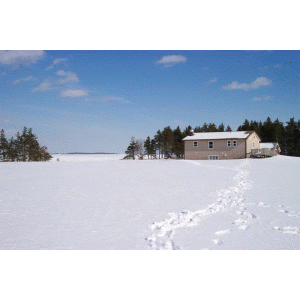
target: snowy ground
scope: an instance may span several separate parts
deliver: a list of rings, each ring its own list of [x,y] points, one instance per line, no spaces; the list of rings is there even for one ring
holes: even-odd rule
[[[125,155],[55,155],[52,161],[45,163],[0,163],[0,249],[300,249],[300,187],[299,180],[300,158],[278,156],[270,159],[213,161],[156,160],[130,161],[120,160]]]

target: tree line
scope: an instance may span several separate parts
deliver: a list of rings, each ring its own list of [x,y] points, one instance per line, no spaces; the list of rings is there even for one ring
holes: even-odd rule
[[[0,145],[0,161],[5,161],[5,162],[9,161],[13,162],[14,161],[48,161],[53,157],[49,154],[46,146],[40,146],[36,136],[33,132],[31,128],[24,127],[22,133],[17,132],[16,137],[11,137],[8,141],[5,135],[5,131],[1,128]]]
[[[277,142],[281,149],[281,154],[289,156],[300,156],[300,120],[295,121],[294,117],[289,120],[285,125],[278,118],[273,122],[269,116],[264,123],[256,121],[250,121],[246,119],[243,124],[238,127],[237,131],[243,131],[254,130],[258,134],[261,139],[261,142]]]
[[[200,132],[218,132],[233,131],[229,125],[225,126],[223,122],[218,126],[213,123],[205,123],[201,126],[197,126],[193,128],[189,125],[184,129],[182,131],[178,125],[173,131],[169,125],[162,130],[158,130],[152,139],[149,135],[145,140],[140,139],[136,140],[133,136],[131,139],[130,144],[125,152],[126,156],[123,159],[135,159],[135,157],[142,158],[146,155],[148,158],[183,158],[184,154],[184,142],[181,140],[190,134],[192,129],[195,133]],[[257,121],[250,121],[246,119],[242,125],[238,126],[237,131],[255,131],[261,139],[261,142],[277,142],[280,146],[282,152],[280,153],[289,156],[300,156],[300,119],[296,122],[293,117],[285,124],[277,119],[273,122],[269,116],[265,122]]]
[[[135,157],[141,158],[147,155],[149,160],[149,158],[159,159],[162,158],[183,158],[184,154],[184,145],[182,139],[189,135],[190,135],[192,129],[196,132],[217,132],[232,131],[229,125],[225,128],[225,126],[222,122],[218,127],[213,123],[208,124],[204,123],[202,127],[197,125],[194,129],[189,125],[182,132],[179,126],[175,129],[173,131],[169,125],[162,130],[159,129],[152,139],[149,135],[145,140],[137,140],[132,136],[129,146],[125,152],[126,156],[125,155],[124,159],[135,159]]]

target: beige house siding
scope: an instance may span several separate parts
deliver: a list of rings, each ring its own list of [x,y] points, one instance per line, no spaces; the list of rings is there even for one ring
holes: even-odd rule
[[[249,136],[246,141],[247,146],[246,151],[246,157],[249,158],[251,154],[251,150],[254,149],[259,149],[259,144],[260,140],[256,133],[255,132],[250,135]]]
[[[196,141],[198,143],[198,147],[194,147],[194,141],[185,141],[185,159],[194,160],[208,160],[210,155],[215,155],[219,156],[219,159],[236,159],[245,158],[246,148],[246,139],[229,139],[223,140],[217,139],[219,140],[200,140]],[[214,149],[208,149],[209,142],[214,142]],[[231,141],[231,146],[227,146],[227,141]],[[233,146],[233,141],[237,142],[237,146]]]

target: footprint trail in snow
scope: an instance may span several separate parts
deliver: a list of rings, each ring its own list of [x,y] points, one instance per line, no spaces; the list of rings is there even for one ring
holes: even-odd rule
[[[181,248],[173,242],[173,237],[177,230],[184,227],[189,227],[198,225],[199,223],[205,216],[221,212],[229,207],[238,206],[237,214],[240,214],[241,217],[237,220],[233,222],[239,229],[247,229],[250,220],[255,218],[255,216],[247,212],[245,206],[244,192],[251,187],[251,183],[246,180],[248,173],[247,168],[249,164],[249,160],[245,160],[240,166],[236,168],[237,174],[233,179],[237,183],[233,186],[218,192],[218,197],[217,202],[214,203],[201,210],[193,211],[193,212],[186,210],[179,213],[169,213],[167,219],[163,221],[154,223],[149,227],[152,231],[152,235],[147,238],[146,239],[150,248],[156,250],[180,250]],[[220,246],[223,242],[218,239],[216,239],[211,241]]]

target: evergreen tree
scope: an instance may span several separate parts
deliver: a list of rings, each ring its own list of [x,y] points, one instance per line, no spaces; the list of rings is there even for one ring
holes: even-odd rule
[[[150,147],[151,153],[151,157],[154,158],[152,157],[156,158],[156,144],[155,139],[151,139]]]
[[[17,147],[16,142],[13,138],[12,136],[8,143],[8,147],[7,156],[8,160],[13,162],[17,160],[18,155],[17,154]]]
[[[172,152],[177,156],[175,157],[179,158],[183,157],[184,151],[184,145],[182,140],[183,138],[183,136],[179,126],[173,131],[173,143]]]
[[[244,125],[239,126],[237,130],[238,131],[250,131],[251,129],[249,121],[246,119],[245,120],[243,124]]]
[[[164,155],[164,158],[170,158],[172,155],[172,149],[174,144],[173,133],[173,132],[170,126],[166,126],[168,127],[165,127],[161,134],[162,144],[162,151]]]
[[[280,122],[278,118],[274,121],[273,125],[273,129],[274,131],[273,135],[274,137],[274,141],[278,142],[284,135],[284,127],[282,122]]]
[[[259,127],[259,123],[256,121],[252,121],[251,119],[250,124],[250,130],[254,131],[259,135],[257,136],[261,137],[261,127]]]
[[[151,142],[150,137],[149,135],[146,139],[144,144],[145,152],[148,157],[149,160],[149,156],[152,155]]]
[[[286,125],[285,130],[286,150],[286,154],[290,156],[296,156],[298,153],[297,149],[298,139],[297,141],[298,135],[298,128],[297,124],[294,119],[294,117],[289,119],[291,120],[290,121],[285,123],[287,123],[287,127]]]
[[[48,150],[46,146],[42,146],[40,149],[40,161],[49,161],[52,157],[48,152]]]
[[[32,133],[32,129],[30,127],[29,129],[26,136],[26,153],[28,161],[41,161],[43,156],[42,153],[41,148],[37,140],[37,137]]]
[[[296,147],[297,156],[300,156],[300,120],[298,120],[297,124],[296,139],[297,140]]]
[[[217,132],[218,131],[216,125],[213,123],[209,123],[207,130],[207,132]]]
[[[220,132],[224,132],[225,130],[225,126],[223,122],[218,126],[218,130],[216,131]]]
[[[29,149],[28,142],[27,127],[24,127],[21,136],[19,136],[19,142],[20,156],[20,160],[23,161],[27,161],[28,159],[28,153]]]
[[[194,132],[197,133],[202,132],[201,127],[199,126],[197,126],[194,128]]]
[[[132,137],[130,143],[125,152],[126,156],[125,155],[124,159],[133,159],[134,161],[135,157],[137,150],[137,142],[136,142],[134,137]]]
[[[230,126],[228,125],[226,129],[226,132],[231,132],[232,130]]]
[[[269,116],[263,124],[260,131],[261,131],[261,136],[262,142],[273,142],[275,141],[274,132],[274,128],[273,123],[270,117]]]
[[[204,132],[208,132],[208,127],[207,123],[204,123],[201,129],[203,133]]]
[[[24,148],[23,146],[24,142],[23,144],[23,139],[19,132],[17,132],[16,137],[16,139],[14,141],[15,145],[16,161],[22,161],[22,159],[24,156],[23,148]]]
[[[38,142],[36,137],[33,133],[31,127],[28,131],[27,127],[24,128],[21,135],[17,132],[15,140],[12,136],[9,141],[6,140],[4,130],[1,130],[1,147],[0,149],[5,148],[4,155],[4,160],[13,161],[49,161],[52,157],[48,152],[47,147],[43,146],[41,148]]]
[[[8,152],[8,142],[5,136],[5,133],[3,129],[1,130],[0,143],[0,161],[3,160],[1,161],[6,161]]]
[[[184,130],[182,134],[182,138],[186,138],[184,137],[189,136],[191,135],[191,132],[192,128],[189,124]]]
[[[159,160],[161,156],[162,140],[162,134],[160,130],[158,130],[156,136],[155,134],[154,138],[156,145],[156,149],[158,150],[159,154]]]

